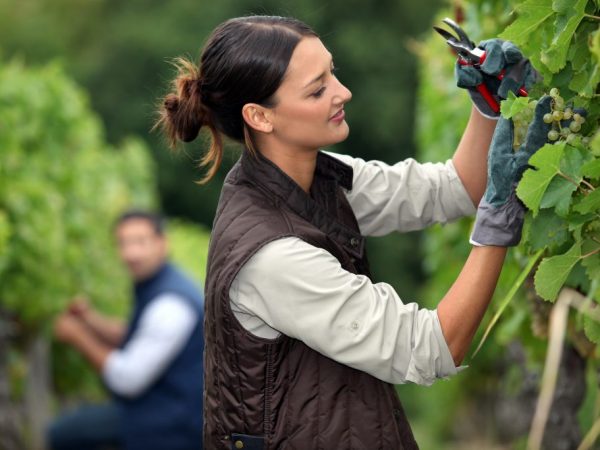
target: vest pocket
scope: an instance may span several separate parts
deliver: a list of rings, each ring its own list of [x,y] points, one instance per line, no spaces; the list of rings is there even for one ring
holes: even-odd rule
[[[235,433],[231,433],[231,450],[264,450],[264,436],[255,436]]]

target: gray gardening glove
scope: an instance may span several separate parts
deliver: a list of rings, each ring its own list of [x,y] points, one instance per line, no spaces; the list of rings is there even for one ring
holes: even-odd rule
[[[510,42],[496,39],[482,41],[478,47],[486,51],[486,57],[484,62],[478,69],[472,66],[463,66],[457,63],[455,67],[455,76],[458,87],[467,89],[475,107],[486,117],[494,119],[499,118],[499,113],[494,112],[475,87],[483,82],[497,102],[507,98],[509,90],[515,93],[523,86],[527,89],[538,80],[539,76],[517,46]],[[500,80],[496,77],[505,69],[504,79]]]
[[[488,157],[488,177],[486,190],[478,208],[474,227],[470,239],[471,244],[479,246],[514,246],[520,243],[525,207],[516,196],[516,186],[523,173],[528,167],[528,159],[548,141],[548,133],[552,125],[544,123],[543,116],[551,111],[552,97],[544,96],[539,100],[535,109],[534,118],[528,129],[525,141],[517,151],[513,152],[513,122],[509,119],[500,118],[496,127],[492,140]]]

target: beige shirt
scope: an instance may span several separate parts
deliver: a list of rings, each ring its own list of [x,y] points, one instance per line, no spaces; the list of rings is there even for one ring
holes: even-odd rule
[[[328,252],[293,236],[272,241],[258,251],[239,271],[230,288],[231,309],[241,325],[256,336],[271,339],[278,337],[281,333],[300,340],[313,349],[338,362],[368,373],[379,379],[396,384],[411,382],[430,386],[437,378],[443,378],[456,374],[457,370],[443,335],[436,310],[419,309],[417,303],[404,303],[388,283],[372,283],[366,276],[354,274],[343,269],[337,259]],[[345,192],[358,221],[362,235],[379,236],[394,232],[422,229],[433,223],[444,223],[475,212],[475,208],[456,172],[452,162],[419,164],[412,158],[390,166],[378,161],[370,161],[329,153],[353,167],[353,189]]]

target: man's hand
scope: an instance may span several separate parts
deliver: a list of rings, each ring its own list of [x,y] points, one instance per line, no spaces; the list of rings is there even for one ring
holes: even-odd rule
[[[84,326],[78,318],[69,313],[63,313],[56,318],[54,325],[54,334],[59,341],[70,344],[74,344],[86,331]]]
[[[80,352],[93,365],[96,370],[101,371],[108,356],[113,349],[108,346],[95,336],[84,324],[78,317],[68,312],[65,312],[57,317],[54,324],[54,333],[57,339],[72,346]]]
[[[92,310],[92,308],[87,298],[83,296],[77,296],[72,299],[69,305],[67,310],[71,315],[83,318],[84,316]]]

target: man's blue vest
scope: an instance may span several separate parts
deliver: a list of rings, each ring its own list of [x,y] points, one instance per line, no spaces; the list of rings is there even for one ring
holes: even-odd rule
[[[116,397],[121,410],[125,450],[202,450],[203,374],[203,294],[187,276],[167,262],[154,276],[135,285],[135,302],[130,323],[123,345],[124,347],[138,327],[141,315],[150,302],[158,296],[167,293],[177,294],[188,302],[198,313],[199,319],[190,338],[183,349],[154,384],[138,397],[131,399]]]

